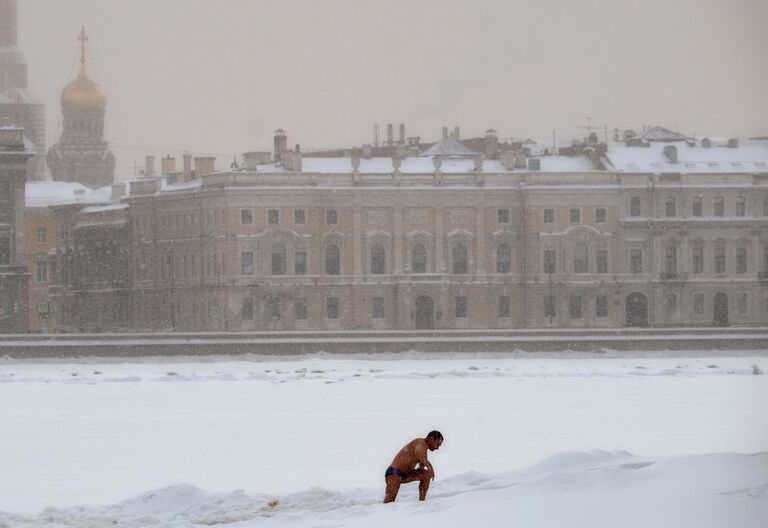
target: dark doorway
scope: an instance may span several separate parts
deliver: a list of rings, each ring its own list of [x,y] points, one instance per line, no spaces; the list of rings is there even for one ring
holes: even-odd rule
[[[633,293],[628,295],[625,302],[626,316],[626,326],[631,327],[648,327],[648,302],[646,296],[640,293]]]
[[[729,326],[729,319],[728,298],[726,294],[721,291],[714,296],[714,321],[717,326]]]
[[[428,296],[420,296],[416,298],[416,306],[415,321],[416,329],[434,329],[434,304],[432,298]]]

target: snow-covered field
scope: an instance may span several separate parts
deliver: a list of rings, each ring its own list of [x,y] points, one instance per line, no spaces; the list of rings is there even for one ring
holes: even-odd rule
[[[0,358],[0,513],[0,526],[284,526],[443,526],[448,528],[470,526],[765,526],[768,509],[768,375],[754,375],[755,370],[768,372],[768,355],[714,357],[680,357],[570,357],[566,354],[534,355],[417,355],[221,359],[20,361]],[[396,505],[382,505],[384,471],[401,444],[432,429],[442,430],[446,440],[440,451],[431,454],[437,476],[426,503],[416,503],[416,484],[404,485]]]

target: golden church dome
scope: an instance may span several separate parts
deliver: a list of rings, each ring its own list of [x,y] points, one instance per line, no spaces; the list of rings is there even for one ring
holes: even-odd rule
[[[83,108],[93,108],[105,110],[107,102],[107,95],[88,76],[85,67],[86,60],[85,49],[85,44],[88,40],[83,26],[80,35],[78,39],[81,45],[80,72],[75,80],[64,88],[61,95],[61,100],[62,106],[71,106]]]
[[[104,91],[100,89],[98,85],[89,78],[86,72],[84,64],[81,64],[81,68],[79,74],[75,80],[64,88],[61,95],[61,100],[62,106],[74,106],[79,107],[105,109],[107,102],[107,97]]]

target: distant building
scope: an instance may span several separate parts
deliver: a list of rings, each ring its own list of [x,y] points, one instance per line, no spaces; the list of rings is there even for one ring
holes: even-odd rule
[[[496,149],[496,133],[490,129],[478,153],[446,135],[426,152],[400,152],[388,157],[375,157],[370,148],[335,157],[314,157],[280,147],[278,163],[270,153],[247,153],[242,168],[214,172],[212,159],[186,157],[182,173],[171,172],[173,159],[163,159],[163,176],[131,181],[128,194],[108,206],[88,207],[72,215],[69,242],[58,265],[54,310],[60,310],[63,330],[265,330],[338,329],[553,328],[759,325],[768,323],[768,144],[671,136],[661,129],[612,144],[576,143],[555,154],[528,141],[517,150]]]
[[[30,331],[39,332],[55,331],[59,326],[60,311],[53,309],[51,300],[56,291],[57,263],[65,261],[72,253],[71,226],[80,210],[91,205],[108,204],[113,200],[109,187],[95,190],[90,189],[77,182],[35,182],[26,183],[26,203],[24,217],[25,234],[24,238],[26,263],[30,276],[28,291],[28,327]]]
[[[28,180],[44,180],[46,172],[45,163],[46,136],[45,129],[45,106],[37,101],[28,93],[27,66],[23,53],[18,49],[17,0],[0,0],[0,124],[6,119],[24,128],[24,135],[32,141],[36,148],[36,154],[28,161],[27,174]]]
[[[61,97],[63,124],[62,135],[57,143],[48,151],[47,160],[54,181],[77,182],[91,188],[97,188],[109,185],[114,181],[115,159],[104,137],[104,120],[108,96],[89,77],[86,71],[85,45],[87,38],[83,27],[79,39],[81,43],[80,71],[76,79],[62,90]]]
[[[23,136],[23,128],[7,125],[0,125],[0,333],[20,333],[27,332],[28,271],[25,265],[24,249],[24,222],[26,173],[29,161],[35,154],[34,145]]]

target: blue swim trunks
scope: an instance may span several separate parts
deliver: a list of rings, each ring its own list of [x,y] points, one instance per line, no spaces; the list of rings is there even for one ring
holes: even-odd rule
[[[397,475],[400,479],[402,483],[407,477],[406,473],[395,468],[391,466],[386,470],[385,475],[385,479],[389,476],[395,474],[393,475]]]

